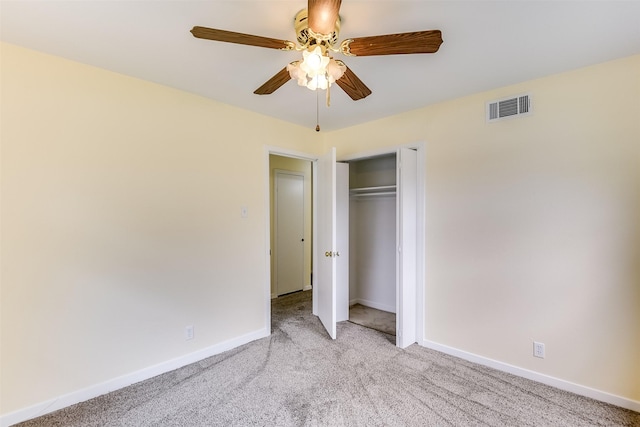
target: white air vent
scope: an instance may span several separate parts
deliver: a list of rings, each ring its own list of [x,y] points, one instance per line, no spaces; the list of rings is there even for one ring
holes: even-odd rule
[[[486,118],[487,122],[491,122],[507,118],[531,114],[532,109],[531,102],[531,98],[529,94],[526,94],[487,102],[486,107]]]

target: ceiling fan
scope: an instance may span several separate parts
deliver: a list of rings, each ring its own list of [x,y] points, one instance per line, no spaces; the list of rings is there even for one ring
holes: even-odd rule
[[[308,8],[297,13],[294,22],[298,44],[290,41],[197,26],[190,30],[194,37],[205,39],[289,51],[293,50],[302,51],[304,59],[290,63],[253,92],[259,95],[271,94],[291,79],[297,80],[298,84],[312,90],[327,89],[335,82],[354,100],[362,99],[371,94],[371,90],[340,60],[335,60],[330,53],[340,53],[346,56],[362,56],[431,53],[436,53],[442,42],[441,31],[433,30],[401,33],[346,39],[336,48],[341,21],[339,15],[341,0],[308,0]]]

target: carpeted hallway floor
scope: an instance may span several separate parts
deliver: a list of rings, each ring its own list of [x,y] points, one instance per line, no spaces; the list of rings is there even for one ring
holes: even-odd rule
[[[280,297],[272,303],[272,335],[180,369],[25,423],[20,426],[355,426],[640,426],[640,414],[569,393],[452,357],[414,345],[404,350],[394,347],[395,337],[348,322],[338,324],[338,340],[330,340],[316,317],[311,314],[310,291]]]

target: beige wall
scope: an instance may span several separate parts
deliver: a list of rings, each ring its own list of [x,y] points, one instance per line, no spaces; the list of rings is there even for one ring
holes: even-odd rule
[[[640,56],[636,56],[447,102],[326,135],[325,144],[338,146],[338,157],[391,145],[426,141],[426,243],[425,340],[640,402],[640,197]],[[485,101],[522,93],[532,92],[534,115],[490,124],[485,123]],[[532,357],[532,341],[545,342],[547,355],[544,360]]]
[[[270,216],[271,220],[270,229],[271,237],[271,253],[275,255],[275,232],[274,228],[275,214],[275,204],[274,200],[275,194],[274,182],[275,170],[284,170],[302,173],[304,176],[304,207],[305,211],[304,226],[304,280],[303,287],[311,287],[312,257],[312,169],[312,165],[311,161],[275,155],[270,155],[270,203],[271,207]],[[274,297],[277,293],[275,286],[276,282],[275,256],[271,256],[271,293]]]
[[[339,156],[409,142],[426,141],[426,245],[425,339],[630,399],[640,401],[640,163],[640,55],[448,102],[333,133],[316,132],[174,90],[2,43],[1,168],[1,415],[264,328],[267,257],[266,145],[297,151],[321,145],[338,147]],[[534,116],[491,124],[484,123],[484,101],[527,91],[533,94]],[[531,355],[533,339],[547,344],[547,359],[534,359]],[[184,326],[195,325],[195,340],[184,341]],[[240,218],[240,206],[248,206],[249,218]]]
[[[1,378],[0,413],[5,414],[265,328],[267,272],[266,212],[267,164],[265,144],[295,150],[313,145],[318,137],[314,131],[224,105],[186,93],[2,43],[2,141]],[[186,325],[195,325],[195,340],[185,342],[184,331]],[[240,218],[241,205],[248,207],[249,218]]]

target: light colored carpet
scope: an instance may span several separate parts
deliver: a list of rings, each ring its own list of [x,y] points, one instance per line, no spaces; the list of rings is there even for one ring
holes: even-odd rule
[[[364,306],[360,304],[355,304],[349,308],[349,321],[353,323],[380,331],[395,336],[396,334],[396,317],[395,313],[391,313],[373,308]]]
[[[271,336],[132,386],[25,423],[21,426],[379,426],[640,426],[640,414],[619,408],[471,363],[414,345],[402,351],[393,345],[389,335],[348,322],[338,324],[338,340],[330,340],[316,317],[311,315],[310,291],[279,298],[273,302]]]

